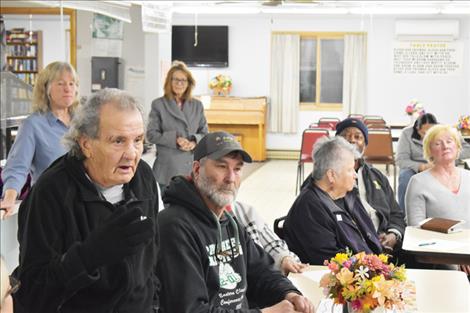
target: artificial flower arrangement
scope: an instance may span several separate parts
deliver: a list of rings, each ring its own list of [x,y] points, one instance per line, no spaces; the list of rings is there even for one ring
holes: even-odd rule
[[[422,103],[415,99],[412,99],[408,104],[405,109],[405,111],[408,115],[412,116],[413,115],[417,115],[419,116],[424,114],[425,112],[424,108],[422,104]]]
[[[470,135],[470,115],[461,115],[463,116],[459,116],[458,124],[457,125],[457,129],[464,135]]]
[[[379,255],[360,253],[353,255],[349,250],[345,253],[339,253],[329,261],[325,260],[325,265],[329,267],[330,272],[324,275],[320,282],[320,287],[323,287],[326,295],[333,299],[334,304],[351,305],[353,312],[360,313],[367,313],[379,307],[387,309],[393,309],[401,311],[415,308],[415,286],[413,282],[407,281],[405,267],[388,263],[388,256],[381,254]]]
[[[232,88],[232,80],[229,76],[220,74],[210,80],[209,84],[209,88],[214,91],[214,93],[218,95],[221,94],[225,95],[225,96],[229,94]]]

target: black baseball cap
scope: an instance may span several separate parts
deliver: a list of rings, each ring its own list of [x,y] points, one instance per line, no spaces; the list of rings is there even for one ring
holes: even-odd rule
[[[228,154],[235,151],[240,152],[241,155],[244,162],[251,163],[253,158],[249,155],[246,151],[242,149],[241,145],[237,142],[235,137],[232,134],[222,131],[207,134],[201,139],[197,145],[194,151],[194,160],[198,162],[201,158],[206,157],[215,160],[219,159]]]

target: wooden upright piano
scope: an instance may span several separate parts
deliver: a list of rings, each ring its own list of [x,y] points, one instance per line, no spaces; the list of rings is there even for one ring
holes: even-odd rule
[[[210,106],[205,108],[205,112],[210,132],[223,130],[233,134],[237,137],[243,147],[251,156],[254,161],[262,161],[266,160],[266,131],[265,127],[266,113],[266,97],[247,98],[225,97],[214,96],[211,100]]]

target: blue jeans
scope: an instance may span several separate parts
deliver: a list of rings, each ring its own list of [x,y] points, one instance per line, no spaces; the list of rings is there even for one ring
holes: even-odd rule
[[[402,210],[405,214],[406,216],[405,203],[405,196],[407,188],[407,187],[412,176],[416,174],[415,170],[409,169],[402,169],[399,174],[398,185],[398,199],[399,205]]]

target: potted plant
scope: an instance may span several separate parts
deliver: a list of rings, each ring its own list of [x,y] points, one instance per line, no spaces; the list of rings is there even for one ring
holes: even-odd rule
[[[459,116],[458,124],[457,125],[457,129],[461,132],[462,136],[470,136],[470,115],[461,115],[463,116]]]
[[[211,79],[209,83],[209,88],[214,91],[214,95],[219,95],[228,96],[232,88],[232,81],[230,77],[226,75],[225,75],[220,74],[215,77]]]

